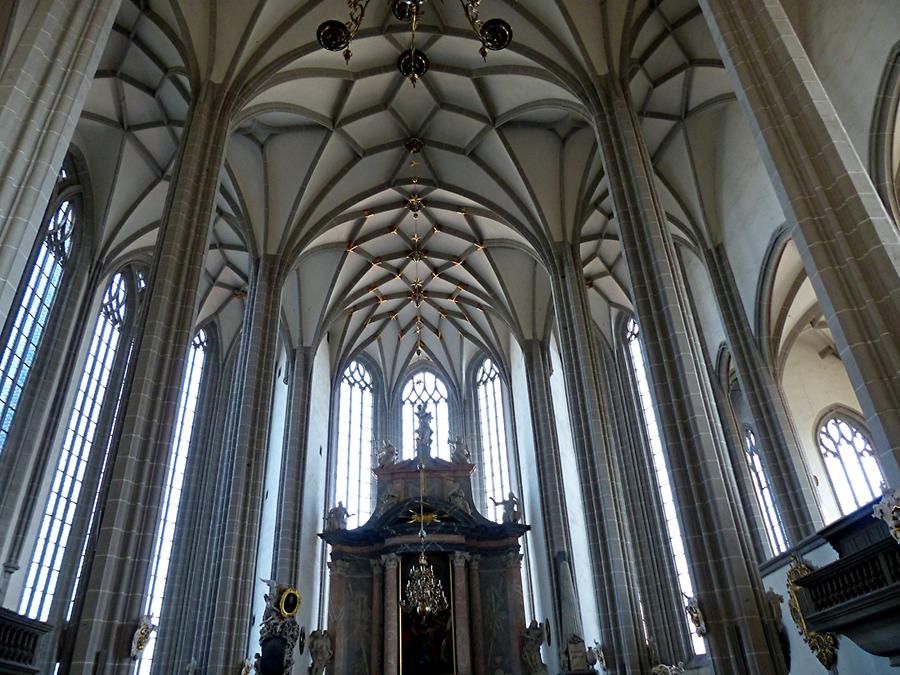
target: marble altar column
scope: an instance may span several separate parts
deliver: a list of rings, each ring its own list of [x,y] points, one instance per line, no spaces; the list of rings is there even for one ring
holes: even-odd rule
[[[525,628],[524,617],[524,601],[521,576],[521,568],[522,554],[516,551],[512,551],[504,555],[504,565],[506,573],[506,583],[507,599],[510,623],[508,630],[510,644],[508,648],[510,654],[521,655],[521,638]],[[515,659],[506,665],[509,675],[522,675],[521,659]]]
[[[836,111],[779,0],[700,0],[700,5],[751,128],[783,210],[793,228],[791,232],[865,416],[888,485],[900,485],[900,340],[894,338],[900,330],[900,237]]]
[[[383,658],[383,646],[384,612],[383,606],[384,596],[384,578],[382,563],[379,559],[370,560],[372,572],[372,600],[370,668],[370,675],[377,675],[382,672]]]
[[[390,554],[382,557],[384,569],[384,675],[399,675],[400,671],[399,646],[399,608],[398,599],[399,577],[399,557],[395,554]]]
[[[471,642],[472,665],[473,675],[485,675],[483,639],[483,625],[480,580],[480,555],[470,555],[469,562],[469,583]]]
[[[469,556],[462,552],[455,552],[452,556],[453,581],[454,623],[455,634],[457,675],[472,675],[470,640],[469,608],[468,587],[466,571],[466,562]]]
[[[348,659],[349,651],[349,643],[347,627],[350,622],[349,611],[347,604],[346,591],[348,583],[347,578],[349,570],[349,562],[342,560],[333,560],[328,563],[330,579],[330,586],[327,629],[331,636],[333,647],[333,659],[327,671],[339,675],[349,675],[352,671],[349,667]]]

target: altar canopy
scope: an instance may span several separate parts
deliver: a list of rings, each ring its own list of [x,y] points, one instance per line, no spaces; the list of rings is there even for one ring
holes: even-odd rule
[[[328,629],[334,640],[334,659],[329,672],[338,675],[469,675],[486,673],[523,674],[521,642],[525,624],[519,540],[530,527],[519,523],[512,501],[508,505],[508,522],[498,524],[483,517],[474,506],[471,478],[475,469],[466,452],[454,452],[452,462],[431,456],[430,414],[419,409],[416,458],[398,462],[391,446],[383,450],[374,473],[377,480],[376,507],[370,519],[359,528],[348,530],[332,519],[321,536],[331,547]]]

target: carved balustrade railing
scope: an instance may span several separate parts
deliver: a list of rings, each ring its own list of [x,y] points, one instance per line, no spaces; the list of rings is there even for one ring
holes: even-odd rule
[[[47,624],[32,620],[6,609],[0,608],[0,675],[15,675],[39,673],[34,664],[40,637],[52,627]]]

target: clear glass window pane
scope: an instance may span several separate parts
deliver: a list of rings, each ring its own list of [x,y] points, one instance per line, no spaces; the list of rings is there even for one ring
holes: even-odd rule
[[[660,494],[667,532],[677,573],[680,590],[686,596],[695,597],[681,529],[677,514],[677,509],[669,475],[669,470],[664,453],[655,411],[649,387],[639,336],[639,329],[635,320],[629,320],[626,329],[626,341],[636,384]],[[690,620],[685,614],[685,620],[691,636],[692,646],[695,654],[706,654],[705,640],[696,633]]]
[[[818,437],[819,449],[824,461],[828,475],[842,514],[848,515],[883,492],[884,478],[866,433],[849,418],[838,414],[834,414],[825,419],[819,428]]]
[[[403,389],[401,397],[402,406],[403,442],[402,459],[412,459],[415,455],[415,443],[417,419],[415,413],[418,406],[423,403],[427,411],[432,414],[433,436],[432,454],[441,459],[450,461],[449,430],[449,402],[447,386],[431,371],[423,370],[410,377]]]
[[[758,504],[763,517],[767,536],[772,552],[776,555],[787,551],[787,542],[782,522],[774,500],[762,459],[758,442],[755,434],[751,428],[747,427],[744,431],[744,443],[745,455],[750,472]]]
[[[502,522],[503,508],[499,503],[506,499],[510,489],[509,461],[507,447],[506,425],[501,387],[500,373],[495,364],[489,359],[485,360],[475,376],[482,455],[482,475],[487,503],[488,517],[497,522]]]
[[[349,513],[348,528],[358,527],[368,520],[372,512],[372,498],[374,443],[373,418],[374,412],[373,380],[368,370],[360,362],[352,361],[341,377],[339,392],[339,423],[337,440],[336,493],[335,501],[341,501]]]
[[[107,288],[95,326],[79,389],[67,425],[67,430],[51,484],[56,488],[50,491],[40,530],[47,533],[46,538],[39,539],[32,556],[29,577],[37,581],[23,592],[19,612],[43,621],[48,619],[58,575],[47,574],[54,569],[58,570],[68,543],[71,522],[81,493],[81,481],[96,441],[93,435],[84,433],[87,420],[94,427],[100,418],[112,368],[121,338],[121,326],[125,318],[126,280],[122,274],[116,274]],[[79,576],[83,559],[84,549],[78,567]]]

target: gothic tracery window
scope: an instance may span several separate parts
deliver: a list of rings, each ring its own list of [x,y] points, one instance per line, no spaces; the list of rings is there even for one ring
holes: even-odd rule
[[[845,415],[834,413],[825,418],[819,425],[818,436],[818,445],[836,498],[843,515],[847,515],[882,493],[884,478],[868,437],[858,425]]]
[[[692,580],[690,574],[681,527],[678,517],[676,504],[670,478],[670,473],[665,456],[655,411],[650,391],[639,335],[638,323],[631,318],[626,324],[625,337],[646,432],[649,443],[656,479],[665,519],[665,523],[681,592],[688,597],[695,597]],[[695,654],[704,654],[706,650],[704,639],[696,633],[690,619],[686,618],[691,637],[692,647]]]
[[[775,505],[762,459],[756,435],[750,427],[746,427],[744,431],[744,450],[759,507],[762,514],[769,543],[772,551],[775,555],[785,552],[787,548],[786,538],[780,516]]]
[[[482,476],[487,504],[487,512],[490,518],[498,522],[502,522],[503,508],[495,503],[505,500],[510,489],[510,476],[506,434],[506,425],[502,395],[500,373],[495,364],[486,358],[477,372],[475,381],[478,405],[478,416],[482,455]]]
[[[108,449],[109,431],[119,409],[122,381],[114,382],[111,377],[120,351],[128,304],[129,281],[124,273],[116,273],[106,289],[95,324],[86,360],[68,420],[27,577],[19,611],[31,618],[47,621],[51,609],[83,486],[95,445],[100,444],[104,455],[101,462],[98,485],[102,481]],[[103,434],[99,429],[103,408],[112,404],[113,418]],[[76,573],[76,584],[81,572],[86,544],[85,540]]]
[[[74,230],[77,226],[76,208],[71,198],[63,198],[56,204],[39,235],[39,243],[22,289],[18,306],[15,310],[15,317],[0,359],[0,453],[2,453],[31,370],[52,308],[57,297],[61,282],[71,256]],[[69,182],[70,176],[64,167],[57,178],[57,194]]]
[[[163,604],[182,492],[185,473],[200,393],[200,389],[208,344],[206,331],[199,330],[194,338],[189,352],[167,471],[154,548],[149,586],[144,611],[155,625],[159,624]],[[150,675],[157,634],[154,630],[142,654],[136,670],[137,675]]]
[[[433,444],[432,455],[445,460],[450,460],[449,433],[449,401],[447,388],[443,381],[432,372],[427,370],[422,370],[410,377],[402,391],[402,414],[403,444],[402,455],[404,460],[415,457],[415,441],[417,421],[415,411],[420,404],[424,404],[427,411],[432,414]]]
[[[337,438],[336,502],[341,500],[349,513],[348,528],[355,528],[365,523],[372,514],[372,474],[374,447],[374,390],[373,379],[369,371],[359,361],[352,361],[345,370],[340,380],[339,395],[339,422]]]

